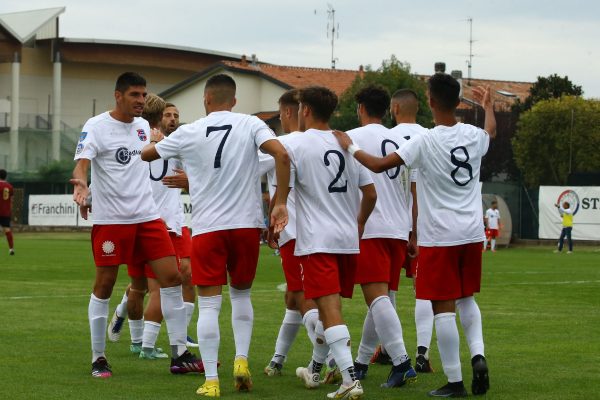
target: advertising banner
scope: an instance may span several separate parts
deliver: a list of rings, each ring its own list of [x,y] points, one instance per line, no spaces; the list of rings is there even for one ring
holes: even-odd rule
[[[574,187],[552,186],[541,186],[539,190],[539,238],[544,239],[558,239],[562,228],[562,218],[556,205],[559,204],[569,203],[569,207],[573,210],[573,223],[572,238],[576,240],[600,240],[600,187]]]

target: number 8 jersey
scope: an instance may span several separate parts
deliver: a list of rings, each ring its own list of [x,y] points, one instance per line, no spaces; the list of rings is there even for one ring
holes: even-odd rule
[[[484,241],[484,237],[481,191],[479,180],[481,160],[488,150],[489,136],[483,129],[467,124],[458,123],[453,126],[438,126],[405,142],[396,152],[410,168],[419,168],[419,181],[417,185],[418,213],[418,245],[427,247],[442,246],[451,246]]]
[[[296,245],[294,255],[299,256],[317,253],[348,254],[359,254],[359,243],[357,219],[360,203],[359,188],[374,183],[368,171],[354,160],[352,156],[341,148],[331,131],[324,131],[309,129],[303,133],[288,136],[284,143],[292,161],[291,166],[290,186],[294,187],[296,198]]]
[[[260,188],[258,174],[258,149],[265,141],[277,139],[269,127],[257,117],[225,111],[214,112],[190,124],[182,126],[156,145],[156,149],[163,160],[175,157],[180,159],[188,176],[192,208],[192,223],[193,235],[222,230],[248,228],[260,228],[264,226]]]

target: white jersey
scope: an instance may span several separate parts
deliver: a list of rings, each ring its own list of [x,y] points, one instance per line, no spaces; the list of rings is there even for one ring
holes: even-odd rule
[[[458,123],[452,127],[438,126],[430,130],[425,134],[414,137],[407,141],[397,152],[409,167],[418,168],[419,183],[417,188],[419,208],[418,229],[418,242],[420,246],[452,246],[483,241],[485,237],[483,227],[481,193],[479,182],[481,159],[487,151],[489,144],[489,135],[483,130],[471,125]]]
[[[94,200],[92,218],[94,224],[106,225],[142,223],[160,218],[158,210],[153,200],[148,173],[147,164],[140,159],[141,150],[149,141],[150,128],[148,122],[141,118],[136,118],[130,123],[121,122],[111,117],[109,112],[105,112],[88,120],[84,126],[77,147],[74,159],[91,159],[91,185],[90,189]]]
[[[410,231],[410,223],[408,201],[402,181],[401,173],[404,167],[396,167],[381,173],[370,172],[377,191],[377,203],[365,226],[363,239],[380,238],[386,238],[408,240],[408,235]],[[406,140],[398,130],[391,130],[379,124],[370,124],[346,132],[360,148],[370,154],[381,157],[393,152]]]
[[[408,218],[411,232],[413,225],[412,210],[414,200],[411,191],[411,184],[417,182],[418,178],[418,169],[414,168],[406,168],[406,166],[402,166],[401,171],[401,175],[404,175],[405,184],[404,188],[406,195],[408,206]],[[401,123],[390,129],[391,132],[400,135],[403,139],[409,140],[419,135],[426,134],[429,130],[416,123]]]
[[[485,217],[487,220],[487,227],[490,229],[499,229],[499,224],[500,214],[498,209],[494,209],[490,208],[486,210]]]
[[[180,236],[182,235],[182,229],[185,225],[185,219],[181,197],[181,189],[167,187],[161,182],[164,177],[176,175],[174,169],[182,169],[182,165],[180,161],[176,159],[165,160],[159,159],[149,163],[149,172],[153,197],[159,211],[161,217],[165,222],[168,231],[173,232]]]
[[[318,253],[351,254],[359,253],[359,243],[357,218],[360,205],[360,187],[373,183],[371,176],[351,155],[340,147],[332,132],[310,129],[301,134],[291,135],[284,141],[292,162],[290,185],[294,187],[296,198],[296,237],[295,256]]]
[[[280,247],[284,245],[291,240],[296,239],[296,211],[295,192],[293,188],[292,188],[289,193],[287,200],[288,223],[280,234],[278,242]],[[261,176],[267,173],[267,182],[270,198],[273,198],[277,184],[276,179],[274,158],[271,155],[259,154],[259,172]],[[289,134],[277,137],[280,142],[285,145],[287,138],[294,134],[298,134],[301,132],[294,132]]]
[[[214,112],[190,124],[183,125],[155,146],[162,159],[179,158],[184,163],[189,182],[192,207],[192,223],[193,235],[222,230],[246,228],[264,228],[261,193],[258,172],[258,149],[266,141],[275,139],[275,136],[265,123],[256,117],[227,111]]]

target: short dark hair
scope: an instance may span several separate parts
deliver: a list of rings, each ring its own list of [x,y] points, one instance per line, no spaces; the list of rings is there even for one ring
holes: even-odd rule
[[[5,180],[7,176],[7,171],[3,169],[0,169],[0,179]]]
[[[129,87],[134,86],[147,86],[146,79],[139,74],[135,72],[125,72],[119,76],[116,82],[115,89],[117,91],[124,93]]]
[[[418,101],[418,96],[417,94],[414,90],[410,89],[405,88],[397,90],[392,96],[393,101],[394,100],[398,100],[408,98],[413,98]]]
[[[224,74],[216,74],[208,79],[205,86],[205,92],[210,90],[212,93],[216,102],[220,104],[225,103],[235,98],[236,88],[236,84],[232,77],[228,75]]]
[[[168,102],[165,104],[165,108],[175,107],[176,109],[176,105],[170,102]]]
[[[458,106],[460,99],[459,100],[460,90],[460,83],[450,75],[443,73],[436,73],[430,77],[428,83],[429,95],[436,103],[439,108],[444,111],[453,111]]]
[[[314,118],[326,122],[329,120],[337,105],[338,101],[337,95],[328,88],[319,86],[311,86],[300,89],[298,96],[299,102],[311,108]]]
[[[384,117],[390,105],[390,96],[388,91],[384,87],[377,85],[369,85],[356,92],[355,99],[358,104],[362,104],[365,108],[367,113],[370,117],[380,118]]]
[[[279,104],[282,105],[294,106],[298,107],[299,103],[298,98],[298,92],[300,92],[296,89],[290,89],[281,95],[278,101]]]
[[[497,200],[492,200],[491,204],[493,205],[496,204],[497,205],[498,204]]]

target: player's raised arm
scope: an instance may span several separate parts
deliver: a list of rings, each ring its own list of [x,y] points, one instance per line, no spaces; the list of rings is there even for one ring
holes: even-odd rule
[[[376,157],[360,149],[345,132],[334,130],[333,133],[337,139],[341,147],[348,151],[358,161],[368,169],[376,173],[381,173],[391,168],[403,165],[405,163],[397,153],[391,153],[384,157]]]
[[[164,135],[157,129],[151,129],[150,142],[142,149],[141,158],[144,161],[150,162],[155,160],[161,158],[157,150],[156,149],[155,145],[163,139],[164,139]]]
[[[289,188],[290,176],[290,158],[284,146],[278,140],[268,140],[260,146],[261,150],[272,156],[275,160],[276,179],[278,188]],[[271,225],[275,233],[281,232],[288,222],[288,218],[286,206],[289,190],[278,190],[277,194],[271,215]]]
[[[491,139],[495,138],[496,134],[496,122],[495,115],[493,107],[493,102],[491,97],[490,86],[484,87],[477,87],[473,88],[473,94],[476,101],[479,102],[484,109],[485,115],[484,129],[489,135]]]

